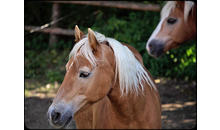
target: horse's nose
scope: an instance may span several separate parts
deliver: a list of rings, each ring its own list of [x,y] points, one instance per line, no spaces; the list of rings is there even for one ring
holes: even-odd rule
[[[51,106],[48,111],[47,114],[48,120],[51,125],[57,128],[65,128],[71,121],[73,117],[73,112],[72,112],[70,108],[69,110],[67,106],[67,108],[59,106],[53,107],[55,106]]]
[[[61,116],[61,113],[59,112],[55,112],[55,110],[52,110],[51,115],[51,120],[53,124],[57,124],[60,120]]]
[[[149,49],[149,54],[157,58],[158,57],[160,57],[163,53],[164,49],[163,48],[164,45],[161,41],[154,39],[150,41],[148,45]]]

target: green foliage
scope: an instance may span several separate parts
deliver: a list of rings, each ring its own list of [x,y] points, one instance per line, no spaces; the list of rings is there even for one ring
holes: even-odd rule
[[[159,22],[160,18],[160,12],[143,11],[139,11],[120,9],[83,5],[65,4],[60,4],[61,16],[64,16],[73,12],[75,12],[73,16],[59,22],[59,27],[63,28],[74,29],[75,25],[78,25],[81,30],[85,33],[87,33],[87,29],[90,28],[103,34],[107,37],[111,37],[123,43],[129,44],[136,48],[140,53],[142,55],[145,67],[147,68],[154,77],[165,77],[189,80],[196,80],[196,41],[192,41],[168,52],[160,58],[156,59],[150,56],[145,49],[146,43],[148,39]],[[59,36],[59,42],[51,48],[48,47],[49,35],[50,34],[36,33],[25,35],[25,78],[34,78],[46,80],[50,82],[58,81],[62,83],[65,73],[65,65],[68,60],[69,53],[71,50],[75,42],[74,37],[64,36]],[[29,2],[25,6],[25,25],[42,25],[50,21],[51,15],[51,3],[43,2]],[[158,1],[143,1],[143,3],[159,3],[163,6],[164,2]]]
[[[74,44],[70,42],[65,43],[67,45],[63,45],[65,42],[61,40],[57,45],[51,48],[47,47],[43,49],[44,46],[48,46],[48,43],[44,43],[42,40],[41,35],[38,35],[30,41],[25,41],[25,78],[34,78],[42,80],[46,80],[45,79],[49,82],[53,82],[55,81],[62,82],[65,72],[65,65],[68,60],[68,56],[71,49],[69,46],[70,44]],[[60,49],[61,43],[63,46],[61,47],[64,49]],[[29,44],[34,45],[32,46],[28,46]],[[41,44],[37,44],[34,42],[37,42]]]
[[[196,46],[195,41],[190,41],[192,42],[186,43],[180,47],[177,48],[169,51],[160,58],[156,59],[156,62],[153,62],[154,58],[148,56],[150,55],[146,54],[148,53],[144,54],[143,59],[149,59],[148,63],[150,63],[151,64],[147,65],[151,74],[155,76],[159,76],[163,75],[165,77],[175,78],[179,79],[192,80],[196,80],[197,67],[196,66]]]

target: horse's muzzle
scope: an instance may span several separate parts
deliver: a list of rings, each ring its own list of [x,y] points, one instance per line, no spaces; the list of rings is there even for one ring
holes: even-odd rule
[[[162,56],[162,55],[164,51],[164,45],[161,41],[154,39],[153,39],[149,42],[148,46],[149,50],[148,51],[149,54],[154,57],[157,58],[161,56]]]
[[[48,120],[52,126],[53,126],[60,129],[64,129],[71,121],[73,117],[73,114],[71,110],[56,109],[52,106],[51,106],[48,111],[47,114]]]

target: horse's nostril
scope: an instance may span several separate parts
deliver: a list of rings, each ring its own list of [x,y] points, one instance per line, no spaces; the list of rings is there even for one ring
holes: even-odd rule
[[[154,50],[154,46],[152,42],[150,42],[149,45],[149,49],[152,54]]]
[[[153,48],[153,47],[150,43],[149,48],[151,51]]]
[[[61,114],[58,112],[52,111],[51,115],[52,121],[54,124],[58,123],[61,117]]]

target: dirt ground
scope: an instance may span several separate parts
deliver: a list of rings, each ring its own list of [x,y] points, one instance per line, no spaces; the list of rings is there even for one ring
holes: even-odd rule
[[[197,85],[195,81],[191,82],[183,81],[178,81],[174,79],[170,80],[161,78],[159,78],[155,80],[157,84],[160,93],[162,110],[162,129],[190,129],[196,127],[197,119]],[[52,102],[53,97],[55,94],[55,92],[53,92],[52,96],[45,96],[40,95],[34,96],[29,96],[25,97],[25,111],[25,120],[24,122],[26,127],[30,129],[56,129],[51,126],[47,120],[46,115],[46,113],[49,107]],[[71,125],[68,126],[67,129],[76,129],[76,126],[74,122],[71,122]],[[39,93],[36,90],[35,93]]]

